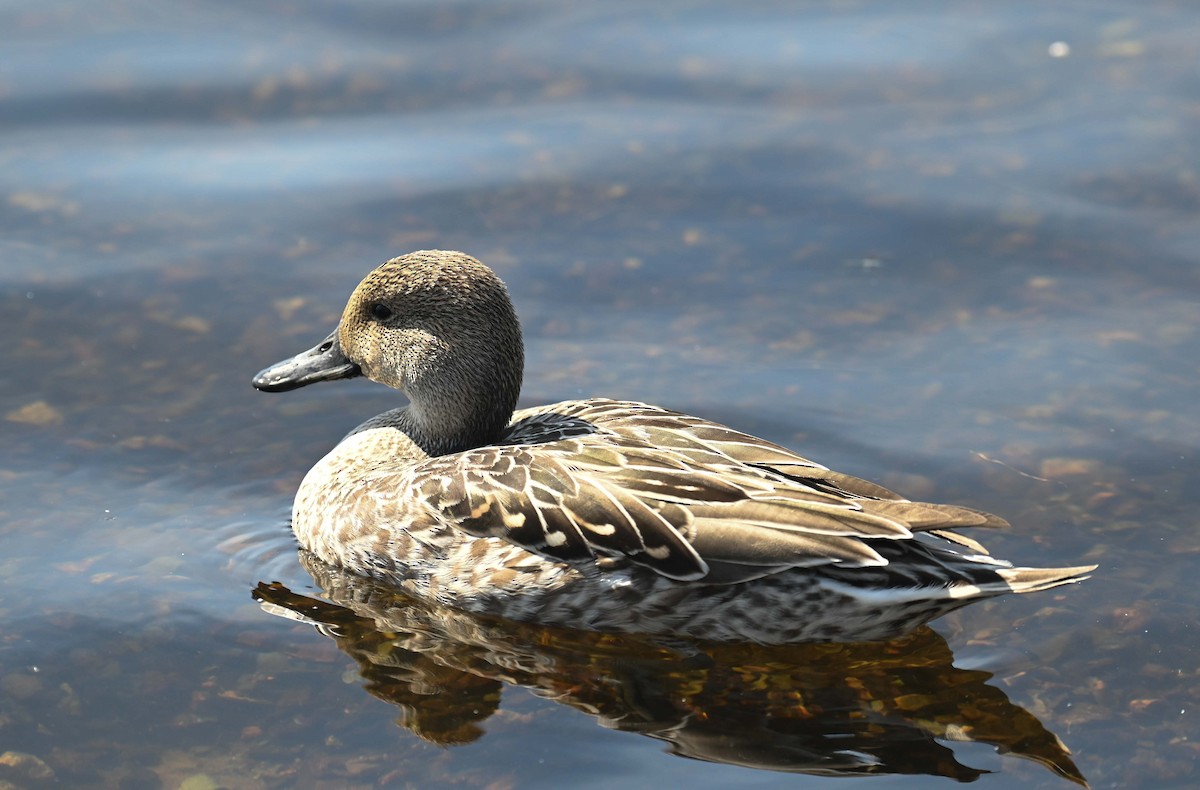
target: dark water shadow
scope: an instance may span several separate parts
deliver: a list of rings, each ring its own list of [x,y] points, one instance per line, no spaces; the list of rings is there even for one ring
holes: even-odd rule
[[[1086,782],[1061,740],[989,682],[992,673],[955,667],[953,652],[942,637],[927,627],[885,642],[799,644],[784,647],[656,641],[638,637],[569,631],[482,617],[412,599],[383,585],[326,566],[301,552],[301,559],[327,598],[298,595],[280,583],[260,583],[252,594],[269,613],[313,624],[357,662],[368,693],[401,709],[396,722],[425,740],[445,747],[470,743],[485,736],[484,722],[499,710],[504,686],[515,684],[593,717],[600,726],[666,741],[670,754],[710,762],[764,770],[832,776],[895,774],[936,775],[970,783],[989,771],[962,764],[945,741],[977,742],[1040,763],[1055,774],[1084,786]]]

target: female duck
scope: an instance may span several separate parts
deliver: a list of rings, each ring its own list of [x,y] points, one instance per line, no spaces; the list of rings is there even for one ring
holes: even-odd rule
[[[272,392],[362,375],[407,393],[409,405],[376,416],[358,427],[308,472],[294,500],[293,529],[302,546],[327,563],[386,581],[413,595],[474,612],[575,628],[777,643],[818,639],[876,639],[902,632],[974,600],[1007,593],[1042,590],[1082,579],[1094,566],[1049,569],[1013,568],[952,528],[1005,526],[1002,518],[961,507],[910,502],[886,489],[813,463],[777,445],[708,421],[641,403],[587,398],[513,412],[523,377],[523,347],[519,323],[503,283],[488,267],[461,252],[423,251],[392,259],[369,274],[352,293],[337,329],[317,347],[261,371],[253,381],[258,389]]]

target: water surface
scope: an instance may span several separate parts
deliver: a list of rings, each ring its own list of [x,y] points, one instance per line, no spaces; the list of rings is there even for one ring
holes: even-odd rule
[[[999,7],[932,3],[725,4],[405,3],[62,3],[7,2],[0,17],[0,443],[0,783],[89,787],[604,786],[814,786],[831,782],[817,771],[797,712],[839,676],[854,693],[821,702],[835,711],[874,711],[886,736],[841,752],[881,775],[842,780],[914,788],[969,779],[996,787],[1069,787],[1065,758],[1094,786],[1194,786],[1197,754],[1197,447],[1200,443],[1200,302],[1197,146],[1200,141],[1199,13],[1186,3],[1011,3]],[[268,397],[248,385],[257,369],[313,344],[331,329],[352,286],[377,262],[428,246],[464,249],[492,265],[509,283],[528,338],[525,405],[591,394],[645,400],[721,420],[912,496],[994,510],[1015,526],[986,540],[996,554],[1033,565],[1101,564],[1086,585],[975,606],[888,650],[713,657],[642,645],[614,663],[609,646],[462,624],[452,636],[408,620],[424,642],[390,641],[345,608],[321,630],[276,615],[323,595],[297,557],[285,522],[303,471],[357,422],[397,403],[395,394],[361,380]],[[697,723],[753,714],[765,749],[697,734]],[[580,668],[634,694],[636,715],[581,681]],[[776,708],[752,701],[756,680],[786,689]],[[921,700],[886,685],[897,677],[920,687]]]

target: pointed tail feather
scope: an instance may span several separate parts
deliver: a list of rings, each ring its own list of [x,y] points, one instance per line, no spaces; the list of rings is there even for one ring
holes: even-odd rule
[[[1082,581],[1088,578],[1090,573],[1097,569],[1096,565],[1060,568],[1030,568],[1026,567],[1004,568],[997,568],[993,571],[1002,578],[1015,593],[1026,593],[1049,589],[1063,585]]]

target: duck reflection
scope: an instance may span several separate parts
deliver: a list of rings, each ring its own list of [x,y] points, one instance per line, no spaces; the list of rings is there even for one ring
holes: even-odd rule
[[[563,630],[477,616],[410,598],[390,587],[333,568],[302,551],[301,559],[328,599],[299,595],[279,584],[260,583],[253,594],[267,612],[313,623],[357,662],[368,692],[399,707],[398,722],[422,738],[441,745],[465,744],[483,736],[482,723],[498,709],[504,684],[523,685],[541,696],[590,714],[603,726],[664,740],[674,755],[758,769],[825,775],[930,774],[969,782],[988,772],[962,764],[943,741],[975,741],[1040,763],[1058,775],[1087,786],[1064,745],[1033,716],[988,683],[989,672],[956,668],[947,642],[928,627],[882,642],[796,644],[781,647],[654,640],[642,637]]]

